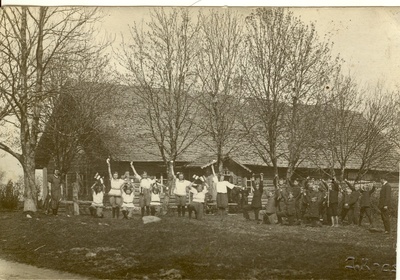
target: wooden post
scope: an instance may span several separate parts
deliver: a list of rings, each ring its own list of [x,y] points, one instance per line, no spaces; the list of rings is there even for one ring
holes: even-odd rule
[[[43,176],[43,202],[45,202],[48,194],[48,184],[47,169],[45,166],[42,170]]]
[[[75,215],[79,215],[79,208],[78,197],[80,185],[81,180],[80,179],[80,174],[76,173],[76,179],[72,186],[73,190],[73,214]]]

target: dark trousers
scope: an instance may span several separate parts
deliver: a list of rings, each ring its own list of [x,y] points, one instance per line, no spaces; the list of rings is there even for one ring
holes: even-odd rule
[[[244,218],[249,219],[250,219],[248,212],[251,210],[253,210],[255,216],[255,220],[257,221],[261,220],[259,218],[259,213],[261,209],[261,207],[253,207],[249,205],[247,205],[242,208],[243,210],[243,214]]]
[[[294,225],[295,217],[295,215],[290,215],[285,211],[281,211],[277,213],[278,221],[278,223],[283,224],[283,220],[282,219],[283,217],[287,218],[288,224],[290,225]]]
[[[302,216],[301,209],[301,202],[300,200],[296,200],[295,203],[295,216],[297,220],[301,220]]]
[[[177,210],[179,218],[181,215],[182,217],[185,216],[186,207],[184,206],[177,206]]]
[[[384,208],[379,209],[381,210],[381,217],[384,225],[385,231],[391,232],[390,231],[390,223],[389,210],[385,210]]]
[[[144,215],[145,217],[145,212],[147,216],[148,215],[150,215],[150,206],[144,206],[142,207],[141,208],[141,214],[142,218]]]
[[[348,216],[348,223],[351,224],[357,224],[357,220],[355,214],[355,209],[354,207],[344,208],[343,206],[341,214],[342,223],[346,216]]]
[[[373,222],[371,214],[371,210],[369,206],[364,206],[366,207],[361,207],[360,212],[359,221],[359,225],[361,225],[363,217],[364,217],[364,213],[367,216],[370,224],[371,226],[373,223]]]

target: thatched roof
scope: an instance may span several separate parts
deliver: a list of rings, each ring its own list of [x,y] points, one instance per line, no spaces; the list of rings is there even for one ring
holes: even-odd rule
[[[117,86],[114,92],[110,92],[110,103],[101,126],[101,131],[99,137],[101,137],[113,160],[118,161],[131,162],[162,162],[162,158],[149,130],[145,127],[140,119],[140,114],[143,110],[140,106],[133,87]],[[185,164],[189,167],[201,167],[209,163],[212,159],[216,159],[215,152],[210,147],[210,142],[205,136],[191,145],[187,150],[178,157],[176,161]],[[251,166],[267,166],[251,145],[245,141],[241,141],[239,145],[229,154],[230,159],[247,169]],[[316,166],[328,168],[329,165],[322,155],[315,154],[305,159],[299,164],[298,168],[316,168]],[[397,171],[397,167],[399,156],[394,150],[392,157],[386,161],[388,164],[377,169],[381,170],[392,171]],[[358,169],[360,161],[356,158],[350,158],[348,165],[348,169]],[[40,143],[37,160],[43,164],[44,159],[40,150],[46,143]],[[278,161],[278,167],[287,167],[287,162],[282,156]],[[336,168],[340,167],[336,163]]]

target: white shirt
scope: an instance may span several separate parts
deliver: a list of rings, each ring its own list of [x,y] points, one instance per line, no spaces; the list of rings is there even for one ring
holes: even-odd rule
[[[227,188],[233,189],[235,186],[236,185],[229,183],[231,182],[225,181],[221,181],[223,182],[218,182],[216,183],[216,187],[217,193],[227,193]]]
[[[122,185],[125,181],[122,179],[116,179],[112,178],[111,181],[111,188],[108,194],[114,196],[121,196],[121,191],[120,189]]]
[[[208,192],[207,187],[204,187],[204,188],[202,192],[198,192],[196,188],[191,187],[189,191],[193,193],[193,202],[197,202],[201,203],[205,202],[205,194]]]
[[[93,190],[93,201],[92,206],[103,206],[103,201],[104,193],[105,192],[101,191],[96,194],[95,190],[94,192]]]
[[[156,180],[148,178],[143,179],[140,175],[136,175],[135,177],[139,180],[140,180],[140,187],[144,189],[150,189],[151,185],[155,183],[156,181]]]
[[[151,200],[150,205],[160,205],[160,195],[158,194],[156,194],[152,192],[151,195]]]
[[[187,180],[182,180],[177,179],[175,183],[175,185],[174,194],[182,196],[185,196],[187,192],[186,193],[186,189],[191,183],[191,182]]]
[[[134,192],[130,192],[132,193],[130,194],[129,195],[124,192],[122,192],[121,197],[122,195],[123,202],[122,206],[125,207],[134,207],[133,203],[134,197]]]

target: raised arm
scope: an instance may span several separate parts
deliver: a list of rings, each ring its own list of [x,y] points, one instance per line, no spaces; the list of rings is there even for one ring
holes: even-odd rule
[[[91,187],[92,190],[94,190],[95,185],[96,187],[97,182],[95,182]]]
[[[277,174],[274,176],[273,183],[276,190],[278,187],[278,176]]]
[[[133,164],[133,162],[130,162],[130,164],[131,168],[134,173],[135,176],[139,178],[140,178],[140,176],[137,172]]]
[[[110,158],[107,158],[106,162],[108,167],[108,171],[110,180],[112,180],[113,176],[112,175],[111,169]]]
[[[355,191],[355,189],[354,185],[353,185],[346,179],[344,180],[347,186],[353,191]]]
[[[211,164],[211,167],[213,175],[216,176],[215,169],[214,168],[214,164]]]
[[[176,175],[175,174],[173,161],[172,160],[170,161],[171,167],[171,172],[173,176],[174,179],[176,179]]]
[[[324,187],[328,192],[329,189],[328,184],[323,180],[321,178],[321,181]]]
[[[334,178],[332,182],[333,186],[332,184],[332,189],[338,192],[341,191],[339,189],[339,185],[335,179]]]
[[[369,192],[370,196],[371,195],[375,192],[376,186],[375,188],[375,183],[372,188]]]
[[[260,173],[260,178],[259,189],[262,194],[264,190],[263,179],[263,173]]]

